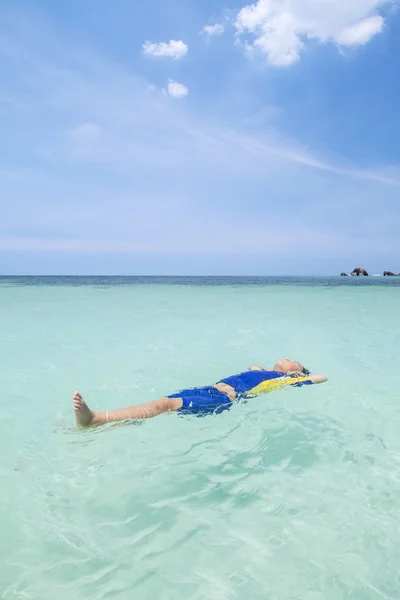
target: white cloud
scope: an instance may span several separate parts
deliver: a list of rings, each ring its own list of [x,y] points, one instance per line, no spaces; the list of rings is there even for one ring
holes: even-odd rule
[[[176,60],[180,59],[187,54],[188,50],[188,45],[181,40],[177,41],[176,40],[172,40],[168,43],[163,42],[159,43],[154,43],[147,41],[143,44],[143,50],[144,54],[151,56],[157,57],[161,57],[172,58]]]
[[[381,16],[377,15],[363,20],[358,23],[357,24],[342,30],[337,40],[340,45],[349,46],[366,44],[374,35],[381,32],[384,24],[384,20]]]
[[[169,95],[173,97],[180,98],[184,97],[188,95],[188,88],[184,85],[180,83],[174,81],[170,79],[168,85],[168,91]]]
[[[253,51],[257,50],[267,55],[270,64],[278,66],[290,66],[299,60],[301,52],[309,40],[315,39],[323,43],[335,43],[340,46],[359,46],[365,44],[383,29],[384,19],[378,12],[383,5],[387,4],[392,0],[354,0],[344,3],[339,0],[277,0],[259,0],[254,4],[247,5],[238,13],[235,25],[239,34],[252,34],[254,40],[252,44],[245,43],[245,48]]]
[[[207,25],[203,27],[202,32],[203,33],[209,36],[220,35],[224,33],[224,25],[222,24],[217,23],[214,25]]]

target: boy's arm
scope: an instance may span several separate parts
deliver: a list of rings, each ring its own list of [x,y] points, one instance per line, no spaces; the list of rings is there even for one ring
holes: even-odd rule
[[[312,382],[314,384],[318,384],[326,382],[329,379],[324,375],[319,375],[315,374],[317,375],[310,375],[309,378]]]

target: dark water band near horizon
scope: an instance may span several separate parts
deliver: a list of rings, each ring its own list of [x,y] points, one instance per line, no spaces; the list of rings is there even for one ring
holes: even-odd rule
[[[101,286],[106,285],[118,286],[141,285],[147,284],[152,285],[218,286],[277,286],[281,285],[329,287],[346,286],[377,286],[400,287],[400,276],[370,276],[366,277],[348,276],[266,276],[177,276],[169,276],[102,275],[30,275],[26,276],[20,275],[5,275],[0,277],[0,284],[21,285],[70,286]]]

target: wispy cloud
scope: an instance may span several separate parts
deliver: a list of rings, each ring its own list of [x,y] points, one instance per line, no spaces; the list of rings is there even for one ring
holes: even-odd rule
[[[201,33],[202,33],[208,36],[213,36],[220,35],[224,33],[225,29],[224,25],[221,23],[217,23],[213,25],[207,25],[202,28]]]
[[[99,127],[95,124],[91,123],[85,123],[73,128],[68,132],[71,138],[79,143],[86,144],[84,143],[92,142],[98,139],[100,135],[101,131]]]
[[[85,123],[72,128],[67,132],[70,139],[72,151],[78,156],[84,156],[91,152],[94,147],[96,147],[101,135],[101,130],[99,126],[93,123]]]
[[[172,58],[178,60],[182,58],[187,54],[188,50],[188,45],[181,40],[177,41],[172,39],[170,42],[166,43],[163,42],[159,43],[154,43],[147,41],[143,44],[143,52],[145,55],[162,58]]]
[[[236,146],[242,149],[245,153],[262,158],[267,162],[269,156],[274,156],[286,162],[300,165],[313,170],[329,172],[336,175],[341,176],[368,181],[372,181],[395,186],[400,186],[400,169],[394,169],[395,173],[391,175],[378,169],[363,169],[356,166],[350,166],[329,162],[317,157],[310,153],[304,151],[299,144],[292,140],[268,140],[268,137],[260,135],[248,135],[231,131],[221,131],[217,134],[214,129],[213,137],[209,139],[210,143],[217,140],[222,141],[228,146],[232,148]]]

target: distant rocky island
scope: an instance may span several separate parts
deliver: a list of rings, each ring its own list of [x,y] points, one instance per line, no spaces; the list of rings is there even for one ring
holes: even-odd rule
[[[349,276],[369,276],[368,272],[362,267],[356,267],[349,275]],[[391,271],[384,271],[382,276],[400,276],[400,273],[395,273]],[[344,276],[348,276],[348,275],[347,273],[343,272],[339,275]]]

